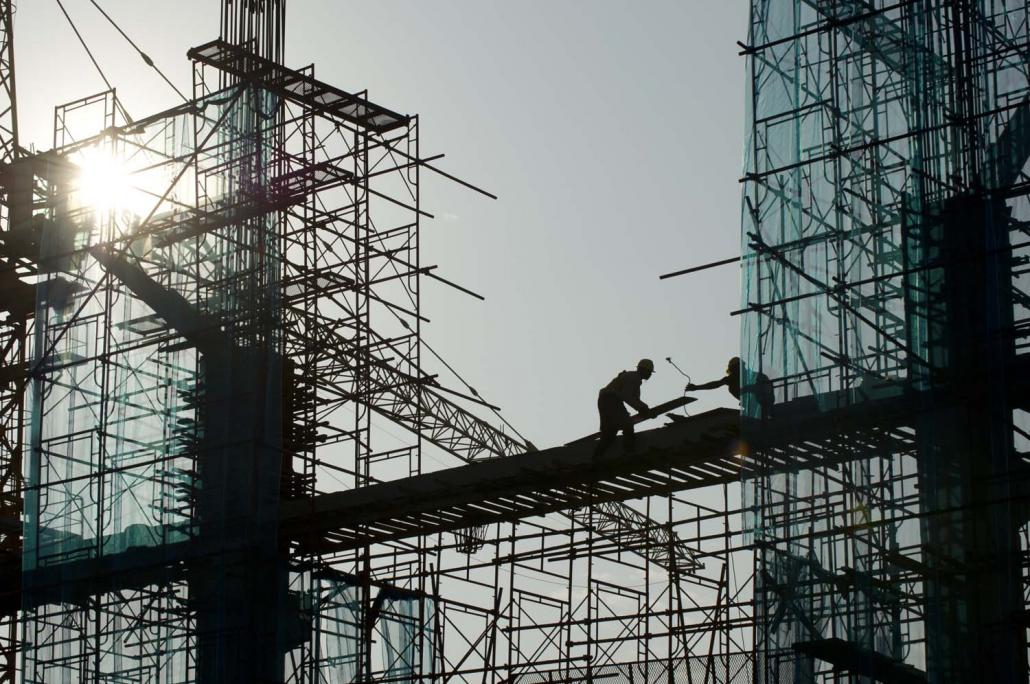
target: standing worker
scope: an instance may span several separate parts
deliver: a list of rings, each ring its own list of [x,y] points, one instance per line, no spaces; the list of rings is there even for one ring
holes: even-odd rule
[[[649,359],[642,359],[633,371],[622,371],[600,391],[597,402],[600,421],[600,438],[594,456],[599,456],[614,442],[619,431],[623,432],[625,449],[629,452],[633,452],[634,442],[634,425],[624,405],[629,403],[640,415],[645,413],[650,409],[640,398],[641,382],[650,378],[654,372],[654,363]]]
[[[716,389],[725,385],[735,399],[740,400],[742,392],[755,394],[762,417],[769,418],[774,402],[774,392],[772,384],[768,377],[761,373],[755,373],[754,382],[746,387],[742,387],[741,376],[741,361],[739,357],[732,357],[727,364],[726,374],[722,379],[700,384],[690,383],[686,385],[685,391]]]

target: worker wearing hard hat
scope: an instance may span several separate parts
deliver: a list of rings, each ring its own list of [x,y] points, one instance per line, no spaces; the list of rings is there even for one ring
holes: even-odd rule
[[[630,452],[634,450],[634,427],[624,404],[628,404],[639,413],[645,413],[650,409],[640,398],[640,390],[643,381],[649,379],[655,371],[654,363],[649,359],[642,359],[637,365],[636,370],[620,372],[610,383],[600,390],[597,403],[600,422],[600,438],[594,455],[600,455],[614,442],[619,431],[623,432],[625,449]]]

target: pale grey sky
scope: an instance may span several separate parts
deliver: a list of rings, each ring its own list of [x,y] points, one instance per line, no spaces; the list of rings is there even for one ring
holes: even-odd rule
[[[315,62],[318,77],[349,91],[368,89],[370,99],[392,109],[421,116],[422,154],[447,153],[440,166],[499,195],[495,202],[447,182],[430,179],[423,186],[423,206],[439,218],[423,223],[423,264],[439,264],[441,274],[488,297],[481,303],[430,281],[424,284],[423,310],[432,321],[423,336],[489,400],[504,407],[504,416],[541,447],[563,442],[596,429],[595,393],[618,371],[650,355],[659,371],[644,387],[643,399],[652,405],[681,395],[684,380],[664,359],[669,355],[698,381],[717,378],[738,347],[738,324],[728,313],[739,306],[739,274],[734,266],[660,282],[658,274],[739,254],[739,193],[743,132],[744,63],[734,42],[746,36],[746,0],[519,0],[390,0],[379,2],[288,0],[286,61],[293,67]],[[23,143],[50,148],[54,105],[105,89],[53,0],[21,0],[16,15],[16,58]],[[191,80],[185,50],[217,36],[219,0],[97,0],[185,92]],[[63,0],[131,114],[138,117],[176,104],[176,95],[152,73],[86,0]],[[726,391],[704,393],[692,412],[734,403]]]

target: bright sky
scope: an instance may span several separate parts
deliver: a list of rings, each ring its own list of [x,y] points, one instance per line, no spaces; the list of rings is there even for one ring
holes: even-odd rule
[[[616,372],[649,355],[659,371],[644,387],[643,399],[652,405],[680,396],[685,380],[664,360],[669,355],[698,382],[717,378],[738,348],[739,322],[728,313],[739,306],[739,275],[735,265],[659,282],[660,273],[739,255],[739,188],[744,120],[744,63],[735,44],[746,34],[747,2],[702,0],[419,1],[288,0],[286,63],[294,68],[315,62],[317,77],[349,91],[367,89],[372,100],[397,111],[420,115],[422,154],[447,153],[440,166],[500,196],[495,202],[443,180],[424,183],[422,205],[438,219],[423,223],[423,264],[439,264],[440,274],[486,296],[485,304],[428,280],[423,287],[423,310],[432,321],[423,336],[525,435],[544,447],[596,431],[596,393]],[[16,12],[16,60],[22,143],[50,148],[54,105],[106,89],[53,0],[21,1]],[[191,75],[186,49],[217,37],[219,0],[97,0],[183,91],[189,92]],[[129,112],[136,118],[177,104],[177,96],[139,58],[86,0],[63,0]],[[734,403],[725,390],[702,394],[691,412]]]

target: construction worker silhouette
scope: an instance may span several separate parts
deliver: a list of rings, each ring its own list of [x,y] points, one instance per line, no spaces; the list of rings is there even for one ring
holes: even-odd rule
[[[741,379],[741,361],[739,357],[732,357],[727,364],[726,375],[718,380],[700,384],[690,383],[686,385],[685,391],[716,389],[724,385],[739,402],[743,392],[755,395],[762,417],[769,417],[774,403],[774,390],[771,382],[768,377],[761,373],[755,373],[751,384],[743,385]]]
[[[641,382],[650,378],[654,372],[654,363],[649,359],[641,359],[634,370],[621,372],[599,392],[597,403],[600,422],[600,438],[595,451],[595,456],[602,454],[615,440],[619,431],[623,431],[625,451],[632,452],[634,445],[634,427],[624,404],[628,404],[641,414],[645,413],[650,409],[640,398]]]

